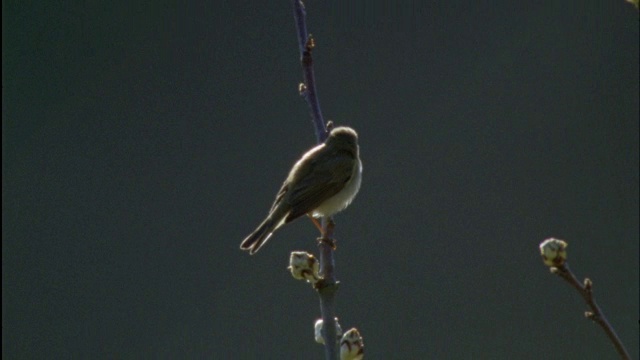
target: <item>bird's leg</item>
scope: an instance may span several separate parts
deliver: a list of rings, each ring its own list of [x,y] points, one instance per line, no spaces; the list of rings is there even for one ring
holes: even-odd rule
[[[327,223],[327,229],[330,234],[333,234],[333,231],[335,227],[335,222],[334,222],[332,217],[329,217]]]
[[[319,244],[324,243],[330,245],[333,250],[336,250],[336,243],[335,239],[330,238],[326,236],[326,233],[332,234],[335,224],[331,218],[328,219],[327,228],[327,232],[323,229],[321,223],[315,218],[307,213],[308,216],[321,233],[321,237],[317,238]]]
[[[327,238],[326,234],[333,235],[333,232],[335,227],[335,223],[332,218],[330,216],[327,220],[327,230],[325,234],[323,236],[323,241],[330,245],[334,252],[337,248],[336,241],[334,238],[328,237]]]
[[[322,237],[324,237],[324,231],[320,222],[315,218],[312,215],[308,214],[307,215],[309,218],[320,232]]]

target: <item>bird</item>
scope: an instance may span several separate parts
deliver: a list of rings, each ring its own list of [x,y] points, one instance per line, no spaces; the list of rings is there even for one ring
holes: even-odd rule
[[[342,126],[333,128],[324,142],[307,151],[293,166],[281,187],[267,216],[257,228],[241,242],[240,249],[248,251],[252,255],[256,253],[280,227],[304,215],[308,215],[320,229],[316,218],[332,215],[345,209],[354,199],[360,188],[362,176],[362,163],[359,156],[358,135],[351,127]]]

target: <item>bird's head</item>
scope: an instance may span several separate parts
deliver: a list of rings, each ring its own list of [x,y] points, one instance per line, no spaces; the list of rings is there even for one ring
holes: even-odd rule
[[[334,145],[349,147],[357,147],[357,143],[358,137],[356,132],[352,128],[346,127],[337,127],[332,129],[326,141],[327,144]]]

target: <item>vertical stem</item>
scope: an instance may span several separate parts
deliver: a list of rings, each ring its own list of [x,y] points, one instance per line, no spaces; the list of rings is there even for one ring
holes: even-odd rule
[[[306,14],[304,6],[301,0],[292,0],[294,17],[296,24],[304,83],[301,93],[309,106],[318,144],[324,142],[327,136],[327,129],[322,114],[316,90],[313,66],[312,51],[315,45],[313,39],[308,33],[306,25]],[[337,283],[334,272],[335,265],[332,246],[323,240],[320,244],[320,272],[323,279],[322,286],[318,287],[318,292],[320,299],[320,306],[323,322],[322,334],[325,342],[325,359],[330,360],[337,360],[339,355],[336,329],[335,312],[335,293],[337,289]],[[331,218],[322,218],[322,224],[326,238],[333,238],[333,223]]]
[[[305,89],[303,94],[309,106],[318,144],[324,142],[327,136],[326,128],[322,114],[316,90],[313,66],[313,60],[311,55],[314,45],[312,37],[308,34],[306,24],[306,12],[303,4],[301,0],[293,0],[294,15],[297,31]]]
[[[318,288],[318,292],[320,299],[320,306],[323,323],[322,335],[325,341],[325,355],[326,359],[331,360],[338,359],[338,340],[336,328],[335,294],[337,290],[338,284],[335,275],[334,249],[328,241],[321,241],[319,246],[320,248],[320,273],[323,278],[322,285]],[[326,239],[333,239],[334,224],[331,218],[323,218],[322,223]]]

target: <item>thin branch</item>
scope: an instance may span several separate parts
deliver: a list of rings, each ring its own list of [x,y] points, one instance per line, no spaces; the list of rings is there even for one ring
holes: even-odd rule
[[[325,231],[325,237],[319,239],[320,257],[320,272],[322,279],[316,286],[320,300],[320,308],[324,326],[322,330],[325,346],[325,358],[329,360],[338,359],[339,348],[337,331],[335,301],[335,294],[338,288],[339,283],[335,276],[334,248],[335,244],[333,237],[334,224],[331,218],[327,219],[323,217],[323,227]]]
[[[600,308],[597,304],[593,295],[593,284],[591,280],[586,278],[583,283],[579,282],[566,263],[552,268],[552,272],[559,276],[566,281],[579,292],[591,310],[586,312],[585,311],[585,316],[601,326],[613,344],[622,359],[628,360],[632,359],[620,339]]]
[[[335,276],[334,250],[330,240],[333,235],[333,222],[331,218],[322,218],[322,225],[326,239],[319,242],[320,252],[320,273],[323,279],[317,287],[320,300],[320,308],[324,325],[322,330],[325,346],[325,359],[330,360],[338,359],[339,351],[336,329],[335,310],[335,294],[338,283]],[[300,56],[303,73],[304,82],[300,87],[300,93],[305,99],[310,109],[311,115],[315,130],[317,142],[320,143],[324,142],[327,136],[327,129],[322,114],[316,90],[313,66],[312,51],[315,46],[314,40],[307,30],[305,8],[301,0],[292,0],[293,10],[297,31]]]
[[[294,15],[297,31],[301,61],[303,71],[304,85],[300,90],[309,106],[313,123],[315,128],[316,137],[318,143],[323,143],[327,136],[326,128],[316,91],[314,71],[313,66],[312,51],[315,45],[312,35],[308,34],[306,24],[306,12],[303,4],[301,0],[293,0]]]

